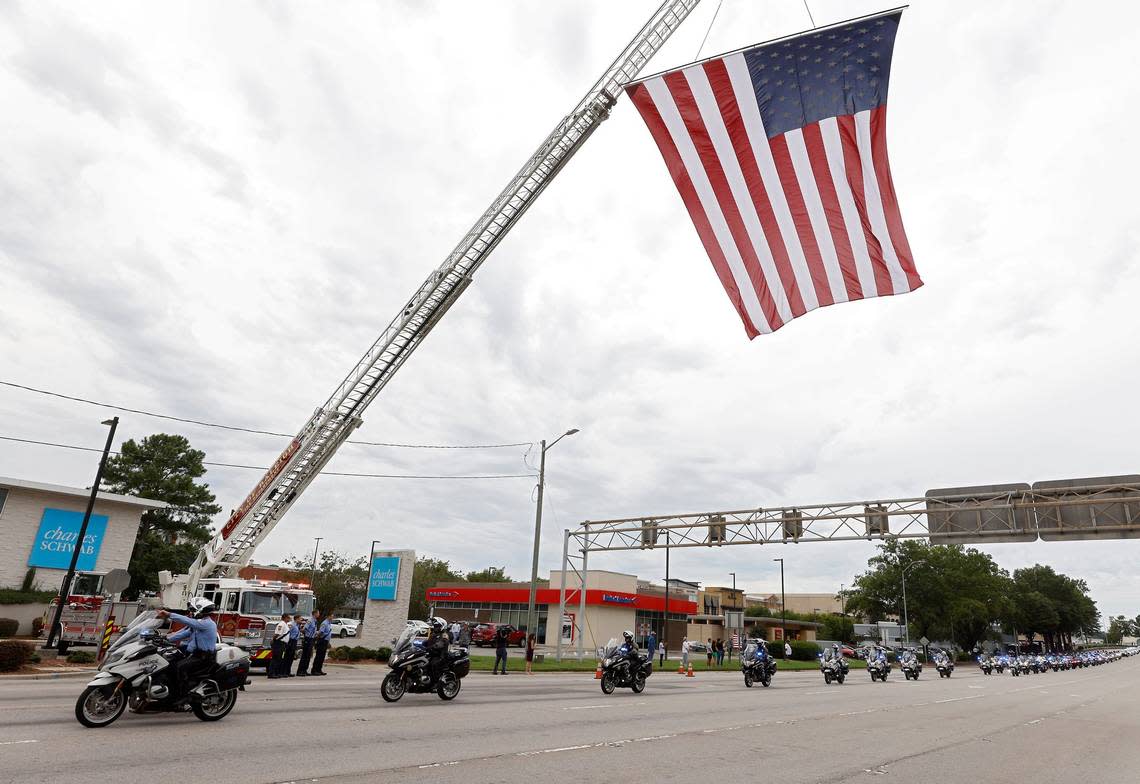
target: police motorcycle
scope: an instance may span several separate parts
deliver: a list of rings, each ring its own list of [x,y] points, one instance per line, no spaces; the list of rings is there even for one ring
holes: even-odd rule
[[[1011,672],[1014,676],[1027,675],[1032,672],[1028,656],[1024,655],[1019,655],[1011,665]]]
[[[953,672],[955,666],[952,658],[944,650],[937,650],[934,655],[934,663],[938,671],[940,677],[950,678]]]
[[[776,661],[769,653],[764,640],[753,640],[748,642],[740,658],[745,685],[750,688],[758,681],[765,687],[769,687],[778,667]]]
[[[983,653],[977,656],[977,662],[982,672],[986,675],[991,675],[995,668],[995,663],[993,657],[987,654]]]
[[[635,693],[641,693],[645,688],[647,679],[652,673],[652,659],[639,653],[633,640],[632,632],[624,631],[622,640],[611,638],[602,652],[602,675],[600,686],[603,693],[612,694],[617,687],[628,687]]]
[[[442,700],[449,701],[457,696],[461,687],[461,681],[470,671],[469,649],[465,646],[452,646],[447,643],[446,622],[439,617],[430,619],[428,625],[434,636],[427,639],[420,638],[416,635],[422,627],[408,626],[400,637],[394,641],[388,664],[392,671],[385,677],[381,685],[381,695],[385,702],[395,702],[401,699],[405,693],[437,693]],[[433,672],[431,659],[432,645],[439,645],[441,656]]]
[[[200,672],[192,674],[186,683],[177,683],[174,664],[187,655],[159,631],[166,622],[154,609],[137,616],[108,650],[97,674],[86,686],[75,705],[75,717],[85,727],[98,728],[110,725],[129,708],[132,713],[191,712],[202,721],[216,721],[226,716],[236,704],[237,694],[247,684],[250,665],[248,654],[238,647],[221,643],[217,644],[214,664]],[[191,602],[191,615],[209,614],[214,604],[196,596]]]
[[[1003,674],[1005,669],[1010,666],[1010,657],[1006,654],[1000,654],[994,657],[993,656],[994,669],[999,674]]]
[[[842,685],[849,670],[849,665],[837,646],[833,645],[820,654],[820,669],[824,676],[825,684],[829,684],[834,681]]]
[[[908,680],[917,680],[922,670],[922,664],[918,659],[915,650],[911,648],[907,648],[899,656],[900,667],[904,674],[904,677]]]
[[[872,682],[879,680],[885,683],[891,670],[891,666],[888,660],[886,650],[880,646],[876,645],[868,648],[867,659],[867,669],[870,675]]]

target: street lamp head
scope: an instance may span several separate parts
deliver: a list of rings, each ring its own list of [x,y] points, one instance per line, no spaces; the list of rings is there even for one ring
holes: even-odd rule
[[[573,428],[569,430],[563,435],[568,436],[573,435],[581,431],[577,428]]]
[[[109,426],[114,424],[116,420],[112,419],[102,420],[101,424]]]

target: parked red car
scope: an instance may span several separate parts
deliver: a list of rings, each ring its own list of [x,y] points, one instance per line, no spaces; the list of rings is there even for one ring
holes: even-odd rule
[[[496,645],[496,636],[500,628],[505,628],[508,633],[507,644],[522,647],[525,643],[526,635],[524,631],[516,629],[510,625],[494,623],[486,623],[477,625],[471,632],[471,644],[477,647],[490,647]]]

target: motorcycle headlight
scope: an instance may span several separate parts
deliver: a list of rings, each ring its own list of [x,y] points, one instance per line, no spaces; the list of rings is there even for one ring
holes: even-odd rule
[[[603,667],[607,667],[611,666],[612,662],[612,658],[608,658],[603,661]]]
[[[103,666],[109,666],[114,664],[121,660],[124,656],[124,652],[120,651],[108,656],[106,660],[103,662]]]

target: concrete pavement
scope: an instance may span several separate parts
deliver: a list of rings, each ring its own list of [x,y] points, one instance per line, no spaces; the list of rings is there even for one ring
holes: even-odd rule
[[[919,682],[905,682],[896,670],[887,684],[871,683],[865,673],[856,670],[845,685],[825,687],[818,673],[779,673],[771,689],[745,688],[738,672],[712,673],[690,679],[668,672],[656,672],[641,696],[622,690],[607,698],[589,674],[470,674],[453,704],[429,695],[409,695],[396,705],[383,704],[377,689],[386,667],[341,668],[324,678],[267,681],[257,677],[226,720],[208,725],[186,715],[126,716],[110,728],[87,731],[71,714],[82,681],[0,681],[0,782],[129,782],[155,779],[220,783],[314,780],[348,784],[430,776],[434,784],[453,782],[599,782],[651,774],[654,781],[714,780],[720,782],[779,780],[782,784],[859,783],[876,774],[909,780],[970,780],[996,784],[1067,784],[1075,777],[1124,781],[1140,770],[1140,658],[1094,668],[1026,677],[989,676],[962,666],[951,680],[939,680],[928,668]],[[193,765],[189,780],[177,770]]]

